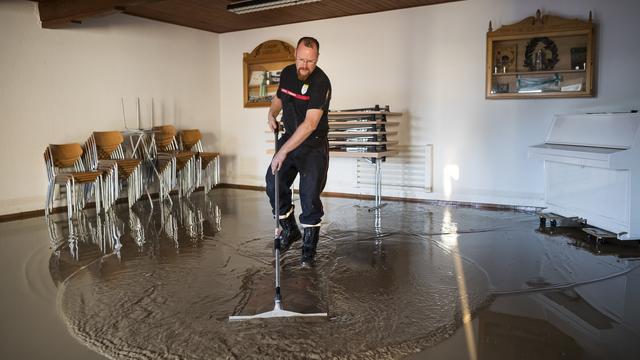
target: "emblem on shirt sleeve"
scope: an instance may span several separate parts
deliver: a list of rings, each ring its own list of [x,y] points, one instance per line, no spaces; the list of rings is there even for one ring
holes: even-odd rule
[[[308,84],[303,84],[302,88],[301,89],[301,94],[304,94],[302,95],[306,94],[307,91],[309,86]]]

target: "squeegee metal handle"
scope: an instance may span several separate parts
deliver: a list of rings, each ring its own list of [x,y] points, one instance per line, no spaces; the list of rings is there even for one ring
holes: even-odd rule
[[[281,300],[280,287],[280,242],[279,207],[279,182],[278,177],[279,169],[276,169],[274,174],[275,190],[275,202],[274,200],[275,205],[274,210],[276,226],[275,233],[274,241],[275,263],[275,303],[277,308]],[[275,145],[275,152],[274,157],[278,150],[278,129],[274,129]]]
[[[275,237],[279,237],[279,184],[278,177],[279,169],[276,170],[274,174],[275,192],[275,203],[274,210],[276,226]],[[277,153],[279,149],[278,148],[278,134],[279,130],[278,128],[274,130],[275,146],[274,144],[275,149],[274,158]]]

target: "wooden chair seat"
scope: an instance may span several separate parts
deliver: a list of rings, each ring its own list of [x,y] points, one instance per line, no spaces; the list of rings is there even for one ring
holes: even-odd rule
[[[185,167],[189,160],[191,160],[195,155],[195,153],[190,151],[181,151],[175,153],[176,161],[176,167],[177,171],[181,171]]]
[[[211,162],[217,157],[219,156],[219,153],[215,152],[202,152],[198,153],[198,155],[202,160],[202,169],[205,169],[208,165]]]
[[[159,159],[157,162],[157,168],[158,172],[162,174],[166,169],[167,171],[167,167],[171,165],[171,160],[169,159]]]
[[[97,181],[95,180],[102,175],[102,172],[96,171],[85,171],[83,172],[72,172],[67,174],[71,176],[72,176],[75,182],[78,183],[84,183]]]
[[[129,177],[136,169],[142,161],[141,159],[122,159],[118,160],[115,160],[118,166],[118,174],[121,179],[128,179]]]

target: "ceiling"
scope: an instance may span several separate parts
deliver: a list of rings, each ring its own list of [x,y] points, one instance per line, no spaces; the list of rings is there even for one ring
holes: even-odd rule
[[[238,1],[226,0],[38,0],[38,6],[42,28],[56,28],[69,27],[82,22],[90,22],[92,18],[121,13],[217,33],[221,33],[316,20],[421,6],[450,2],[460,0],[328,0],[239,15],[226,10],[227,5]]]

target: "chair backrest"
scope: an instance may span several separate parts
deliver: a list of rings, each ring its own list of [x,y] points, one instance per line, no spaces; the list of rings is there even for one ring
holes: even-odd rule
[[[190,129],[188,130],[181,130],[179,134],[182,149],[187,151],[191,151],[196,150],[194,151],[202,152],[201,138],[202,138],[201,132],[197,129]]]
[[[121,152],[121,145],[124,140],[123,135],[118,131],[103,131],[99,132],[93,132],[97,153],[98,159],[103,160],[118,158],[122,157],[121,153],[114,156],[115,151]]]
[[[76,143],[71,143],[69,144],[52,144],[47,147],[44,154],[44,158],[48,176],[50,181],[57,174],[62,172],[79,171],[84,171],[84,165],[81,158],[83,154],[83,150],[81,145]]]
[[[175,138],[177,132],[175,127],[172,125],[164,125],[160,126],[157,126],[152,129],[156,132],[155,137],[155,142],[157,147],[159,151],[177,150],[177,144]]]
[[[77,143],[72,143],[68,144],[52,144],[49,146],[51,158],[52,162],[55,167],[64,168],[68,168],[74,166],[80,159],[83,153],[83,150],[81,145]]]

